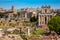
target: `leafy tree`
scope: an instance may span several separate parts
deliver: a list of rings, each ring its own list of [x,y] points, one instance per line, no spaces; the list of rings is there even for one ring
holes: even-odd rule
[[[53,17],[50,21],[49,19],[48,26],[51,32],[52,31],[53,31],[57,33],[60,32],[60,17],[58,16]]]
[[[17,17],[17,14],[13,14],[14,17]]]
[[[30,22],[37,22],[38,18],[34,16],[30,18]]]
[[[20,16],[21,12],[17,12],[17,15]]]
[[[3,18],[4,17],[4,13],[1,13],[0,11],[0,18]]]
[[[37,17],[33,16],[34,17],[30,17],[30,21],[32,25],[32,27],[39,25],[38,24],[38,15]]]

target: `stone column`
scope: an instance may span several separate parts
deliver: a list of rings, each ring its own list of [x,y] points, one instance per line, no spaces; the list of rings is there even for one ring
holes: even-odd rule
[[[11,16],[9,14],[8,16],[8,20],[10,20]]]
[[[48,23],[49,19],[49,15],[47,15],[47,22],[45,23]]]
[[[25,17],[27,20],[27,13],[25,13]]]
[[[31,28],[27,27],[27,35],[30,36],[30,29]]]
[[[45,26],[45,15],[43,15],[43,20]]]
[[[43,15],[41,15],[41,25],[43,25]]]
[[[41,21],[40,18],[40,14],[39,12],[38,19],[38,25],[39,27],[41,23],[39,22]]]

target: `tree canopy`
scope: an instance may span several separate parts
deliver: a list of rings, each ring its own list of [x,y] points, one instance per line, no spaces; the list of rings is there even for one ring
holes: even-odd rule
[[[30,18],[30,22],[37,22],[38,18],[34,16]]]
[[[48,26],[50,30],[50,31],[59,32],[60,32],[60,16],[57,16],[53,17],[50,21],[49,19]]]

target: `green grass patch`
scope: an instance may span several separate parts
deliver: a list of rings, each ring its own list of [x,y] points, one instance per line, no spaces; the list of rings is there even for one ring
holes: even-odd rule
[[[41,30],[31,30],[31,34],[35,35],[36,34],[37,35],[46,33],[46,31],[39,29]]]

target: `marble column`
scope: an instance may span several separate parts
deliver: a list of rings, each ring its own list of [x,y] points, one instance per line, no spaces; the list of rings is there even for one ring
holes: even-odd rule
[[[47,15],[47,25],[49,20],[49,15]]]
[[[44,24],[45,26],[45,15],[43,15],[44,19],[43,18]]]
[[[25,13],[25,19],[27,19],[27,13]]]
[[[41,17],[39,13],[38,20],[38,26],[40,26],[40,22],[41,20],[40,19]]]
[[[30,36],[30,28],[28,26],[27,31],[27,35]]]
[[[41,25],[44,25],[44,22],[43,24],[44,20],[44,15],[41,15]]]

